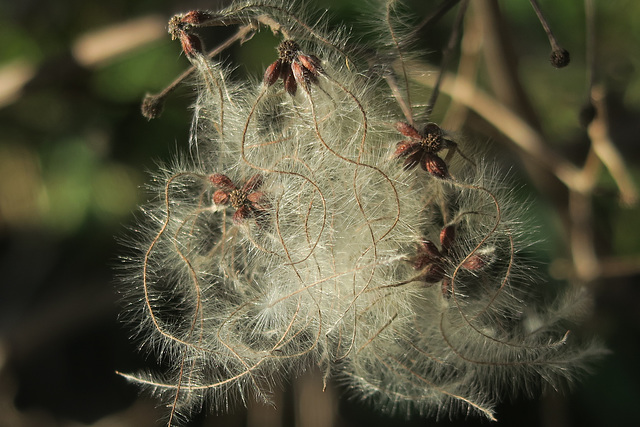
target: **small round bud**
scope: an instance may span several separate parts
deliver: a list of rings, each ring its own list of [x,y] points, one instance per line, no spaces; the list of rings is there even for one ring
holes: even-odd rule
[[[143,116],[149,120],[156,118],[160,116],[163,110],[165,97],[156,95],[146,94],[143,100],[141,107],[141,111]]]
[[[562,68],[567,66],[570,62],[570,54],[566,49],[558,48],[553,50],[550,56],[550,61],[553,67],[558,68]]]

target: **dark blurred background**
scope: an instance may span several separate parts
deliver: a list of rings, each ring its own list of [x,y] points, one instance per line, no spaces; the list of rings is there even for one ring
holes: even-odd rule
[[[142,187],[158,161],[171,159],[171,153],[187,148],[193,90],[186,84],[170,97],[160,118],[148,122],[140,113],[140,101],[146,92],[158,92],[189,66],[178,45],[166,32],[166,21],[175,13],[198,8],[218,9],[220,2],[161,0],[60,1],[24,0],[0,4],[0,426],[149,426],[159,424],[167,412],[115,373],[136,371],[146,364],[119,318],[118,285],[114,271],[122,250],[115,238],[134,225],[134,213],[146,196]],[[593,292],[596,303],[584,327],[601,336],[612,352],[567,397],[551,394],[537,401],[518,400],[498,406],[499,426],[635,426],[640,395],[640,210],[637,204],[621,203],[618,188],[609,170],[601,169],[588,201],[594,217],[589,232],[602,270],[585,282],[570,274],[574,262],[567,233],[567,195],[538,168],[525,165],[527,158],[478,115],[468,111],[462,127],[469,138],[487,144],[486,152],[514,170],[513,179],[525,185],[522,198],[536,201],[531,212],[542,229],[538,257],[549,263],[548,280],[586,284]],[[530,109],[517,112],[538,127],[552,149],[581,168],[588,156],[590,141],[577,116],[588,97],[588,83],[584,7],[580,2],[540,1],[558,37],[572,55],[572,65],[560,71],[550,67],[547,58],[551,48],[529,2],[477,0],[501,10],[516,72]],[[611,138],[627,164],[625,172],[636,183],[640,174],[640,3],[634,0],[599,2],[596,11],[596,79],[605,89]],[[276,395],[277,409],[250,403],[248,411],[239,405],[229,415],[196,417],[192,425],[221,426],[305,426],[488,425],[482,420],[404,420],[381,416],[369,406],[342,398],[342,391],[333,385],[324,393],[317,372],[287,384]],[[239,68],[238,72],[258,75],[275,57],[273,37],[264,31],[239,49],[237,45],[222,55]],[[438,65],[456,12],[419,31],[417,47],[428,53],[420,59]],[[363,4],[358,0],[325,0],[311,3],[329,11],[331,22],[348,22],[361,40],[357,20]],[[408,2],[419,23],[440,1]],[[500,88],[491,83],[491,71],[478,71],[477,83],[500,99]],[[214,29],[202,33],[211,48],[232,33],[233,29]],[[444,94],[435,111],[438,118],[444,117],[450,103]]]

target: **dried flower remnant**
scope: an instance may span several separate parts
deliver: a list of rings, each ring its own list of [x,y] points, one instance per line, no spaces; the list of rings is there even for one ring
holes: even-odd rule
[[[442,228],[439,238],[441,246],[440,251],[437,247],[431,240],[423,239],[419,242],[416,256],[412,259],[413,269],[422,271],[418,280],[430,285],[442,282],[442,296],[449,297],[452,291],[450,278],[445,276],[447,267],[454,264],[454,260],[452,259],[455,239],[455,225],[449,225]],[[471,271],[478,272],[488,266],[491,260],[491,254],[494,249],[490,247],[482,251],[475,251],[471,253],[464,259],[460,265],[460,269]]]
[[[174,16],[170,21],[168,27],[172,39],[179,39],[181,43],[183,51],[188,58],[193,58],[198,53],[203,53],[203,44],[199,36],[191,32],[194,25],[200,24],[212,18],[211,15],[200,11],[191,11],[186,14]]]
[[[398,131],[410,139],[402,141],[398,143],[394,155],[396,157],[406,157],[404,164],[404,168],[411,169],[420,164],[422,169],[439,178],[447,178],[449,174],[446,162],[436,154],[445,149],[450,150],[446,158],[450,158],[457,148],[457,143],[445,138],[442,130],[436,123],[427,123],[422,132],[417,131],[414,127],[409,124],[401,122],[397,122],[395,126]]]
[[[214,193],[212,198],[214,203],[220,205],[230,205],[235,211],[232,218],[235,223],[239,223],[248,218],[259,217],[264,217],[269,209],[268,203],[265,202],[265,196],[263,192],[257,190],[262,184],[263,179],[261,175],[257,174],[250,178],[241,188],[237,188],[233,182],[225,175],[221,174],[213,174],[209,176],[209,180],[214,186],[218,188]]]
[[[284,40],[278,47],[279,56],[277,60],[268,66],[265,72],[263,81],[266,86],[271,86],[280,78],[283,80],[285,88],[290,95],[295,95],[298,85],[302,86],[307,93],[310,89],[310,84],[318,84],[318,78],[323,71],[320,59],[314,55],[308,55],[302,52],[298,43],[292,40]]]

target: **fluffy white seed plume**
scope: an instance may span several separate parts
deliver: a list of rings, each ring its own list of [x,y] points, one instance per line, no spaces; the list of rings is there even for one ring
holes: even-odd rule
[[[128,265],[128,313],[143,344],[169,368],[162,376],[151,374],[125,375],[165,398],[172,407],[170,423],[200,407],[206,399],[217,409],[226,409],[232,400],[252,394],[266,401],[274,384],[312,365],[319,365],[326,375],[347,381],[354,394],[380,402],[385,410],[438,416],[471,412],[494,419],[493,406],[503,389],[532,392],[547,384],[555,388],[574,376],[584,360],[599,350],[589,343],[573,343],[563,321],[575,301],[567,298],[549,308],[532,305],[542,284],[533,283],[529,268],[518,257],[524,242],[519,210],[512,207],[507,183],[497,178],[497,171],[478,159],[468,159],[436,124],[407,124],[385,80],[366,73],[340,32],[331,37],[300,19],[294,7],[272,2],[235,4],[221,12],[191,12],[175,17],[169,25],[196,69],[199,81],[190,155],[168,167],[156,177],[157,202],[146,205],[133,260]],[[201,25],[267,25],[283,39],[276,61],[267,68],[262,82],[234,82],[225,66],[206,58],[194,30]]]

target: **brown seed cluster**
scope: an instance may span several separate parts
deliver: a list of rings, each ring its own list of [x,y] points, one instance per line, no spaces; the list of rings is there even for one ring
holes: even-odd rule
[[[439,178],[447,178],[449,174],[447,165],[445,161],[436,154],[444,149],[455,150],[457,144],[450,140],[445,138],[442,130],[436,123],[427,123],[421,133],[416,128],[409,124],[401,122],[397,122],[395,126],[398,131],[409,139],[398,142],[394,157],[406,157],[404,164],[404,168],[411,169],[420,164],[422,169]]]
[[[302,86],[305,91],[309,92],[311,84],[318,84],[318,78],[324,71],[321,65],[320,59],[314,55],[309,55],[302,52],[298,43],[292,40],[284,40],[278,47],[279,56],[277,60],[268,66],[265,72],[263,81],[266,86],[271,86],[280,78],[282,79],[286,90],[292,97],[297,91],[298,85]]]
[[[414,269],[421,271],[420,281],[430,285],[442,281],[442,292],[445,297],[451,296],[452,289],[450,277],[445,277],[445,272],[447,265],[452,263],[453,250],[455,239],[455,225],[449,225],[442,228],[439,238],[441,246],[440,251],[437,247],[431,240],[423,239],[419,242],[416,256],[411,260],[413,264]],[[485,268],[488,264],[490,260],[485,254],[472,254],[463,261],[459,268],[472,271],[479,271]]]
[[[264,200],[265,196],[263,192],[257,190],[262,186],[263,179],[261,175],[257,174],[253,176],[239,189],[226,175],[216,173],[209,176],[209,180],[218,190],[215,191],[212,198],[214,203],[218,205],[230,205],[235,211],[232,217],[234,223],[238,224],[249,218],[263,219],[269,210],[269,204]]]
[[[203,43],[199,37],[191,32],[193,27],[204,24],[206,22],[212,19],[212,17],[209,13],[202,11],[195,10],[184,14],[174,16],[169,22],[169,32],[174,40],[179,38],[184,52],[189,58],[195,57],[196,53],[202,53],[204,50]]]

